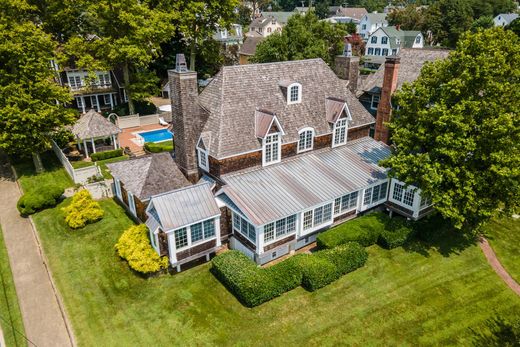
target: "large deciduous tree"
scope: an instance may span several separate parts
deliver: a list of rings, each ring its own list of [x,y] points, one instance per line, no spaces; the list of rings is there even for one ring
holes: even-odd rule
[[[466,230],[476,230],[483,223],[501,212],[509,214],[519,210],[520,201],[520,39],[513,33],[497,27],[472,34],[468,33],[461,38],[455,51],[445,60],[436,61],[423,67],[420,76],[414,83],[405,86],[395,95],[394,104],[399,106],[389,126],[392,133],[393,155],[381,164],[391,168],[391,175],[407,183],[420,187],[425,195],[431,197],[437,210],[446,217],[451,219],[457,227]]]
[[[348,26],[340,24],[332,24],[324,21],[320,21],[312,11],[304,15],[297,14],[291,17],[281,33],[274,33],[258,45],[256,52],[251,61],[260,63],[269,62],[306,59],[313,58],[321,58],[330,65],[334,63],[334,58],[337,54],[341,53],[344,45],[344,38],[349,31]]]
[[[74,112],[63,105],[71,100],[71,96],[68,90],[58,85],[55,80],[55,72],[52,68],[51,62],[54,58],[56,44],[49,35],[43,32],[39,25],[35,24],[29,14],[33,9],[23,0],[4,0],[0,10],[0,148],[11,154],[16,154],[24,156],[33,155],[37,170],[43,169],[38,154],[50,147],[49,134],[57,129],[74,121]]]

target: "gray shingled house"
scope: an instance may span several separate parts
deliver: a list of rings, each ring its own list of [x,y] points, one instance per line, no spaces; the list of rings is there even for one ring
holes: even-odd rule
[[[355,91],[359,61],[357,57],[341,56],[336,59],[336,73],[320,59],[224,67],[199,95],[197,87],[197,72],[187,70],[184,57],[179,54],[176,69],[168,71],[171,89],[173,126],[175,137],[175,160],[177,167],[153,180],[178,182],[186,177],[193,185],[151,196],[146,211],[152,245],[158,253],[168,255],[171,264],[180,270],[181,265],[204,256],[208,258],[226,241],[231,248],[240,250],[261,265],[313,242],[319,232],[369,210],[393,204],[394,210],[417,219],[431,209],[427,199],[422,199],[419,190],[388,178],[386,170],[378,165],[379,160],[387,157],[391,152],[386,144],[368,136],[375,119],[359,101],[351,90]],[[130,190],[130,177],[123,186]],[[123,173],[113,175],[123,181]],[[350,81],[337,76],[349,77]]]

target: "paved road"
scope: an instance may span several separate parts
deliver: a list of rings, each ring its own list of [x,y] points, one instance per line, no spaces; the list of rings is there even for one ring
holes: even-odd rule
[[[21,194],[18,186],[13,177],[10,167],[4,154],[0,152],[0,222],[4,236],[24,324],[27,338],[39,347],[53,346],[74,346],[74,340],[54,287],[38,242],[36,234],[29,219],[20,217],[16,208],[16,202]]]

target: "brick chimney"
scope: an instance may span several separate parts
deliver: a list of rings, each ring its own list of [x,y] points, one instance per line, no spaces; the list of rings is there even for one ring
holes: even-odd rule
[[[199,178],[196,151],[196,145],[202,126],[202,111],[197,101],[198,95],[197,72],[188,70],[184,54],[176,54],[176,66],[174,70],[168,70],[168,76],[172,109],[172,126],[174,134],[174,141],[175,145],[174,150],[176,163],[190,182],[196,183]]]
[[[389,122],[391,118],[392,107],[391,104],[391,98],[397,87],[398,73],[400,62],[400,58],[396,56],[388,56],[385,61],[384,76],[382,89],[379,104],[377,110],[376,120],[375,139],[384,143],[389,144],[390,135],[389,130],[385,124]]]
[[[340,79],[349,80],[349,88],[354,94],[357,90],[359,74],[359,65],[360,61],[359,57],[352,55],[352,47],[350,43],[346,44],[342,55],[335,57],[334,67],[337,75]]]

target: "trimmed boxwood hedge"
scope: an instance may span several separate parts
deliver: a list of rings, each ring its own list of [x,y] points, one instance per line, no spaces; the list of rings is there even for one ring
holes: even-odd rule
[[[329,249],[350,242],[356,242],[366,247],[370,246],[376,243],[382,230],[384,230],[386,224],[390,219],[387,215],[378,212],[366,215],[340,225],[322,233],[317,238],[317,244],[320,249]]]
[[[93,153],[90,156],[90,157],[92,161],[96,161],[108,159],[122,156],[123,154],[123,149],[120,149],[122,148],[114,150],[101,152]]]
[[[414,233],[412,223],[401,217],[395,217],[390,219],[386,225],[384,231],[383,229],[379,236],[378,243],[381,247],[388,249],[392,249],[403,245],[411,238]]]
[[[300,254],[289,258],[268,268],[259,267],[240,251],[232,250],[215,257],[212,261],[212,272],[246,307],[253,307],[270,300],[301,285],[307,290],[312,291],[323,287],[339,278],[340,276],[363,266],[368,258],[368,254],[363,247],[356,243],[348,243],[335,249],[320,251],[313,254]]]
[[[64,189],[58,186],[43,186],[30,193],[26,193],[20,197],[17,203],[17,207],[19,211],[22,216],[26,216],[47,208],[50,208],[55,206],[59,203],[60,199],[64,192]]]

